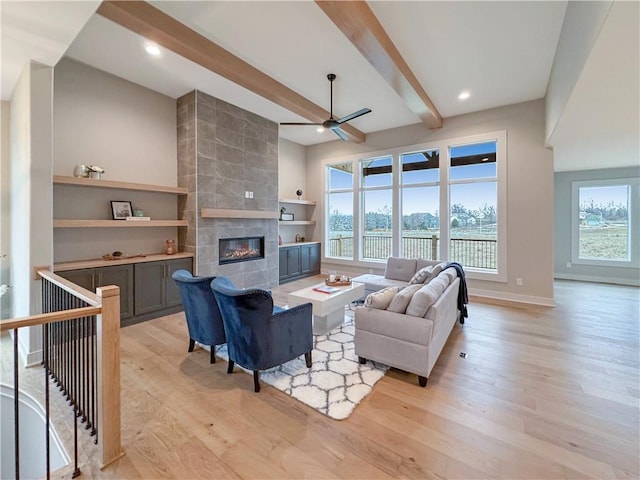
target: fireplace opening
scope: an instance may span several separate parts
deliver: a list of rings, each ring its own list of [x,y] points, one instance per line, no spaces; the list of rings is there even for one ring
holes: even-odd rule
[[[231,263],[241,262],[264,258],[264,236],[260,237],[249,237],[233,238],[219,239],[219,265]]]

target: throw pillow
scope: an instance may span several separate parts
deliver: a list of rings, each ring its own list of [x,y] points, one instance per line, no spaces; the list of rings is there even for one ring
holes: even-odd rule
[[[401,290],[397,293],[395,295],[387,308],[387,311],[391,311],[397,313],[405,313],[406,310],[415,292],[423,286],[420,284],[416,284],[414,285],[410,285]]]
[[[423,283],[428,283],[435,278],[443,271],[447,264],[445,261],[434,266],[433,265],[433,269],[430,274],[425,280]]]
[[[421,269],[417,272],[414,275],[409,282],[409,284],[420,284],[424,283],[427,278],[430,277],[431,273],[434,268],[434,266],[428,266]]]
[[[370,294],[365,298],[364,306],[367,307],[384,310],[388,307],[393,298],[398,291],[398,287],[388,287],[378,291]]]

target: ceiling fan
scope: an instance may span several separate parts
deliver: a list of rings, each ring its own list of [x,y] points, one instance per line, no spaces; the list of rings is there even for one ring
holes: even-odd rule
[[[331,129],[339,138],[345,141],[349,140],[348,135],[339,127],[344,123],[371,112],[372,110],[368,108],[364,108],[338,119],[334,119],[332,110],[333,106],[333,82],[336,78],[335,74],[331,73],[327,75],[327,77],[330,83],[330,92],[331,98],[330,115],[329,119],[319,123],[307,122],[283,122],[279,124],[282,125],[293,126],[310,125],[321,126],[327,129]]]

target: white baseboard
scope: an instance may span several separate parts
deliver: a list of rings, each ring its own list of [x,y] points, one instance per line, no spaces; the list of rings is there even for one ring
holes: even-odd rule
[[[604,277],[589,275],[590,276],[561,273],[554,273],[554,279],[572,280],[589,282],[614,284],[630,286],[640,286],[640,279],[624,279],[618,278]]]
[[[554,298],[542,297],[509,293],[469,288],[468,293],[469,295],[498,300],[511,302],[531,304],[552,307],[556,306]]]

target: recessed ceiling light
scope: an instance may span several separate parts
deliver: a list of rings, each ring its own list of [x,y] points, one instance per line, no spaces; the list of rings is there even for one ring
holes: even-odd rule
[[[324,132],[325,129],[323,127],[319,127],[315,130],[319,133]]]
[[[145,46],[145,51],[149,54],[153,56],[160,56],[160,50],[158,46],[150,44],[150,45]]]
[[[459,99],[461,100],[465,100],[470,97],[470,95],[469,91],[462,91],[458,96]]]

